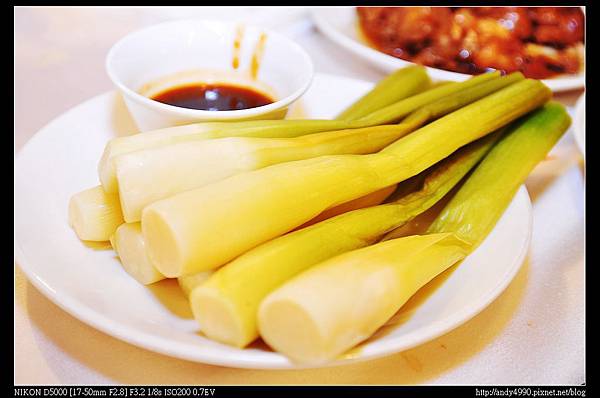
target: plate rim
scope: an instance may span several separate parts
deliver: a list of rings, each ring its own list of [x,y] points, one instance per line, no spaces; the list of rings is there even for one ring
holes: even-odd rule
[[[390,339],[386,342],[393,345],[395,340],[401,339],[410,341],[393,348],[377,347],[368,353],[355,357],[340,359],[316,366],[304,366],[292,362],[281,354],[279,361],[257,362],[251,359],[237,358],[233,361],[229,357],[207,352],[200,355],[186,353],[187,344],[175,341],[170,342],[170,347],[164,344],[164,339],[120,323],[81,303],[69,294],[60,294],[40,279],[28,260],[17,239],[16,230],[14,237],[14,262],[23,272],[31,283],[48,299],[75,318],[110,336],[150,351],[176,358],[213,365],[252,369],[312,369],[347,365],[396,354],[432,340],[457,328],[467,322],[491,304],[508,286],[522,266],[530,245],[532,233],[532,204],[525,185],[521,185],[512,200],[523,194],[528,213],[527,222],[527,237],[523,242],[519,253],[507,267],[511,271],[506,274],[504,279],[488,292],[487,296],[477,301],[478,305],[469,306],[457,313],[451,314],[448,318],[439,320],[427,327],[431,332],[423,334],[423,330],[417,330],[406,335]],[[104,97],[115,95],[116,91],[112,90],[86,100],[57,116],[39,130],[20,148],[15,157],[15,172],[23,160],[23,153],[52,129],[53,124],[58,123],[63,118],[92,102],[99,101]],[[338,76],[318,72],[319,78],[329,80]],[[343,80],[352,80],[356,82],[373,84],[364,80],[339,77]],[[446,324],[442,327],[432,327],[439,324]]]
[[[575,104],[574,111],[574,119],[572,124],[573,128],[573,133],[576,143],[582,154],[585,159],[585,152],[586,154],[585,145],[585,130],[586,126],[585,122],[586,112],[586,97],[585,90],[577,100]]]
[[[330,40],[344,48],[346,50],[364,59],[373,65],[391,72],[396,69],[412,65],[415,65],[415,63],[391,56],[368,46],[358,41],[339,30],[329,20],[328,13],[334,9],[338,10],[341,8],[335,8],[324,7],[311,9],[311,17],[314,23],[320,32]],[[583,71],[576,75],[540,80],[545,84],[554,92],[560,92],[579,89],[585,87],[585,66]],[[433,79],[440,80],[463,81],[471,77],[471,75],[425,66],[428,73]],[[343,7],[344,11],[348,11],[356,7]]]

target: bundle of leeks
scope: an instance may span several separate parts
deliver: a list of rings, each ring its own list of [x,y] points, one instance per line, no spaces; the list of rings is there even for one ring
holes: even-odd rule
[[[377,150],[410,131],[406,126],[378,129],[317,134],[308,139],[276,140],[262,139],[258,137],[295,137],[353,126],[376,126],[382,118],[401,118],[419,106],[457,91],[457,89],[431,90],[420,96],[414,96],[429,87],[429,79],[422,67],[409,67],[397,71],[384,79],[362,98],[357,101],[335,121],[321,120],[243,122],[239,123],[202,123],[165,129],[114,139],[108,142],[99,165],[99,178],[103,185],[85,190],[73,196],[69,204],[69,222],[80,239],[92,241],[111,241],[112,245],[119,253],[124,266],[140,283],[148,284],[164,278],[151,264],[147,256],[139,222],[142,208],[154,200],[211,182],[246,169],[252,169],[283,161],[316,156],[328,153],[364,153]],[[393,190],[392,186],[346,204],[350,208],[380,203]],[[399,106],[384,114],[377,116],[378,120],[353,124],[347,122],[367,115],[372,111],[381,109],[397,102]],[[494,78],[494,73],[471,80],[465,87]],[[215,139],[229,137],[254,137],[251,139]],[[330,210],[331,214],[342,212],[345,207]],[[400,101],[411,96],[411,102]]]
[[[236,174],[208,185],[176,194],[146,206],[142,212],[141,225],[150,258],[160,272],[167,277],[176,277],[217,268],[260,244],[284,234],[308,221],[329,208],[410,178],[450,155],[459,148],[494,131],[547,102],[552,93],[539,81],[523,79],[513,82],[518,75],[497,78],[500,82],[512,80],[509,84],[414,131],[374,154],[359,155],[351,154],[324,156],[275,164],[257,170]],[[406,119],[407,124],[422,118],[415,112]],[[468,92],[476,91],[485,82],[470,88]]]
[[[206,336],[242,348],[260,335],[273,347],[298,362],[326,362],[372,334],[423,284],[467,255],[485,237],[533,166],[551,148],[569,122],[563,108],[555,104],[544,105],[552,94],[540,81],[525,79],[518,73],[500,77],[497,73],[483,74],[463,82],[431,86],[423,68],[413,67],[395,72],[333,120],[291,120],[193,124],[115,139],[108,142],[98,168],[101,185],[74,195],[69,206],[70,223],[82,240],[110,240],[126,271],[144,285],[169,277],[177,277]],[[485,156],[483,160],[425,235],[379,242],[384,235],[432,206],[451,190]],[[389,202],[381,205],[399,183],[400,188]]]
[[[358,119],[356,126],[371,126],[344,130],[314,133],[331,125],[342,126],[346,121],[317,121],[313,120],[224,123],[208,123],[176,127],[148,133],[113,139],[107,145],[98,171],[103,185],[86,190],[72,197],[69,207],[69,220],[81,240],[112,240],[127,271],[142,283],[149,284],[165,277],[150,266],[152,261],[144,254],[147,250],[139,225],[142,209],[157,200],[222,179],[228,176],[278,163],[328,154],[358,154],[375,152],[434,118],[458,108],[522,78],[519,74],[501,78],[494,73],[478,76],[463,83],[450,83],[416,94],[429,80],[421,67],[412,67],[398,71],[385,79],[343,114],[346,119]],[[377,204],[391,191],[392,185],[349,202],[350,207]],[[401,119],[410,114],[406,121],[398,125],[380,125],[380,123]],[[344,204],[337,209],[328,209],[322,216],[343,212]],[[299,137],[273,139],[255,137],[266,135]],[[213,138],[239,134],[245,137]],[[381,108],[365,116],[366,111],[374,110],[374,105]]]
[[[216,151],[224,149],[219,155],[227,157],[228,152],[235,161],[243,156],[244,151],[267,149],[271,143],[279,147],[283,147],[269,140],[263,142],[264,146],[256,145],[251,139],[244,148],[244,141],[234,140],[229,148],[226,141],[220,141],[215,138],[234,137],[299,137],[304,135],[353,127],[383,124],[381,115],[373,122],[348,122],[364,115],[364,104],[366,99],[382,107],[398,102],[400,106],[382,116],[400,119],[418,107],[455,91],[451,90],[430,90],[419,97],[413,95],[422,91],[430,82],[423,68],[405,68],[384,79],[394,88],[404,87],[404,89],[391,91],[379,85],[355,104],[356,109],[348,114],[348,118],[343,120],[275,120],[228,123],[200,123],[163,129],[110,140],[106,146],[98,167],[101,186],[91,188],[73,196],[69,210],[70,222],[81,240],[106,241],[125,220],[122,213],[120,196],[127,196],[128,188],[120,188],[126,195],[119,195],[116,163],[120,163],[124,180],[131,181],[134,174],[141,174],[140,180],[134,180],[131,196],[135,197],[135,187],[149,182],[143,178],[150,175],[149,189],[154,189],[154,196],[177,192],[175,186],[160,189],[174,177],[181,185],[180,189],[194,187],[192,180],[209,181],[215,177],[207,173],[205,166],[210,165]],[[236,171],[236,165],[229,166],[223,158],[221,174]],[[491,73],[469,82],[474,84],[496,77]],[[127,222],[139,221],[139,209],[127,212],[138,214],[133,220],[129,215]],[[339,140],[345,145],[353,144],[347,134]],[[325,153],[323,147],[327,145],[327,135],[316,150]],[[166,176],[153,174],[169,168],[173,170]],[[288,146],[302,146],[302,141],[288,141]],[[145,163],[140,167],[134,167],[137,160]],[[408,104],[400,100],[414,96]],[[178,170],[183,170],[183,178],[177,178]],[[303,151],[311,151],[305,144]],[[288,150],[292,156],[295,148]],[[209,159],[202,158],[208,152]],[[148,198],[153,195],[141,193]],[[207,147],[202,146],[202,142],[206,143]],[[195,172],[199,174],[188,175]]]
[[[259,333],[269,345],[298,362],[315,364],[328,361],[370,336],[392,316],[417,290],[439,274],[465,257],[481,243],[492,229],[533,167],[543,159],[569,126],[571,120],[562,105],[550,103],[511,125],[433,222],[425,234],[387,240],[362,249],[346,252],[312,267],[275,290],[261,301],[257,318]]]
[[[190,299],[194,315],[201,325],[203,333],[213,339],[243,348],[258,337],[257,318],[258,307],[265,296],[296,275],[318,263],[342,253],[370,245],[376,242],[387,232],[404,224],[431,207],[455,186],[468,171],[480,160],[499,137],[497,132],[468,145],[426,171],[419,176],[420,188],[392,202],[348,212],[276,238],[248,251],[217,270],[207,281],[193,290]]]

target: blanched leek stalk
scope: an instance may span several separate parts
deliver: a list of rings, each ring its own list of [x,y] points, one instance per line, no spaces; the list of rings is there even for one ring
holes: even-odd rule
[[[414,111],[426,105],[462,91],[467,91],[480,84],[496,79],[500,76],[500,72],[493,72],[475,76],[463,82],[458,83],[452,82],[436,86],[419,94],[415,95],[382,108],[371,113],[356,120],[356,123],[362,123],[368,125],[375,125],[393,123],[397,122]],[[523,78],[522,74],[518,72],[511,75]]]
[[[338,115],[336,119],[341,120],[353,120],[358,119],[387,106],[426,89],[431,84],[424,67],[415,65],[400,69],[392,73],[381,80],[376,84],[374,88]]]
[[[378,205],[385,201],[389,197],[393,194],[397,187],[397,184],[378,190],[353,200],[349,201],[328,209],[324,211],[314,218],[296,228],[300,229],[317,223],[344,213],[359,209]]]
[[[203,283],[212,275],[213,271],[205,271],[207,272],[202,272],[195,274],[184,276],[177,278],[179,285],[183,292],[185,296],[189,298],[190,295],[193,289]]]
[[[476,89],[458,92],[426,105],[409,116],[406,123],[320,133],[295,138],[279,139],[237,137],[183,142],[128,153],[115,157],[113,161],[116,170],[122,211],[126,222],[140,222],[142,209],[153,202],[183,191],[190,190],[244,171],[254,170],[272,164],[330,154],[360,153],[373,153],[423,124],[430,118],[441,115],[457,108],[507,83],[508,79],[483,82]],[[522,78],[518,73],[508,78]]]
[[[380,327],[420,288],[437,275],[466,256],[468,245],[450,233],[416,235],[387,241],[336,256],[304,272],[267,296],[261,304],[258,314],[258,323],[261,337],[273,348],[297,362],[308,364],[320,364],[332,359],[370,336]]]
[[[141,284],[146,285],[165,279],[164,275],[160,273],[152,263],[147,254],[146,247],[139,223],[125,223],[118,227],[111,241],[125,271]]]
[[[120,206],[118,195],[105,193],[101,186],[96,186],[73,195],[70,200],[68,210],[69,223],[81,240],[94,241],[108,241],[111,235],[115,232],[116,228],[124,222]]]
[[[563,105],[555,102],[550,102],[542,108],[514,123],[509,133],[501,139],[485,158],[428,229],[430,233],[451,231],[464,240],[472,244],[473,248],[477,247],[495,225],[519,188],[533,169],[547,154],[569,127],[571,120]]]
[[[123,154],[144,149],[154,148],[174,143],[228,137],[280,137],[285,138],[320,132],[350,128],[357,124],[349,121],[333,120],[259,120],[255,121],[235,122],[215,122],[199,123],[166,128],[129,136],[113,138],[107,143],[98,167],[99,177],[103,187],[107,192],[114,193],[118,190],[113,161],[114,157]]]
[[[138,151],[118,156],[114,159],[122,211],[126,222],[135,222],[141,219],[142,210],[151,203],[178,193],[203,186],[241,172],[255,170],[274,164],[332,154],[363,154],[376,152],[417,128],[421,123],[385,125],[359,129],[353,129],[320,133],[294,138],[255,138],[233,137],[172,144],[156,148]]]
[[[146,285],[165,279],[165,276],[161,274],[151,262],[147,254],[144,240],[141,232],[140,223],[126,223],[121,225],[111,237],[110,241],[113,248],[119,257],[122,265],[126,272],[141,284]],[[212,274],[212,270],[179,278],[178,282],[187,298],[192,289],[204,282]]]
[[[463,106],[512,82],[523,78],[521,74],[514,74],[503,78],[484,82],[466,91],[461,91],[424,106],[409,116],[407,122],[396,125],[385,125],[319,133],[293,138],[257,138],[235,137],[179,143],[117,156],[114,160],[117,177],[122,210],[126,222],[140,221],[143,208],[156,201],[184,191],[191,190],[242,172],[259,169],[274,164],[326,155],[343,154],[364,154],[376,152],[405,135],[415,130],[429,120]]]
[[[99,177],[105,191],[111,193],[117,192],[118,187],[113,160],[116,156],[139,150],[154,148],[174,143],[228,137],[291,138],[320,132],[373,126],[398,122],[404,117],[423,106],[447,96],[473,87],[485,82],[499,78],[499,73],[494,72],[476,76],[464,82],[440,86],[400,101],[374,113],[373,119],[368,115],[360,120],[353,121],[335,120],[280,120],[200,123],[174,127],[123,137],[114,138],[107,143],[98,167]]]
[[[297,361],[305,363],[320,363],[331,359],[368,337],[381,326],[424,284],[472,251],[490,232],[520,186],[537,163],[543,159],[569,126],[571,120],[562,105],[550,103],[508,127],[507,131],[481,162],[438,216],[428,230],[429,235],[404,237],[390,240],[338,256],[316,266],[288,282],[265,298],[259,307],[258,320],[260,334],[269,345]],[[428,237],[433,240],[430,246],[415,255],[411,242],[420,242]],[[453,249],[436,237],[451,236]]]
[[[329,208],[409,178],[448,156],[457,149],[499,128],[545,103],[551,96],[550,90],[540,82],[527,79],[515,83],[439,119],[402,138],[378,153],[369,155],[334,155],[283,163],[250,172],[238,174],[221,181],[158,201],[145,208],[142,217],[142,228],[152,260],[160,271],[170,278],[216,268],[254,247],[289,231]]]
[[[267,242],[245,253],[219,269],[202,285],[195,289],[190,297],[191,306],[195,317],[202,326],[202,330],[209,338],[242,348],[258,337],[256,317],[259,305],[264,297],[291,278],[314,265],[342,253],[372,244],[388,231],[401,225],[432,206],[456,185],[483,156],[500,136],[496,133],[485,137],[459,150],[425,172],[421,188],[391,203],[352,211],[287,234]]]

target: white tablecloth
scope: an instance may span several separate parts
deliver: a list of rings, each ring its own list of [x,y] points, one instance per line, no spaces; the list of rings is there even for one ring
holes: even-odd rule
[[[14,383],[19,384],[336,384],[579,384],[586,382],[585,361],[584,164],[569,132],[554,149],[548,159],[537,167],[526,182],[533,204],[533,235],[529,255],[513,282],[491,305],[473,319],[446,335],[410,350],[381,359],[341,367],[310,370],[268,371],[231,369],[183,361],[146,351],[101,333],[74,318],[49,301],[30,284],[15,263],[14,340]],[[307,9],[223,8],[15,8],[15,152],[50,120],[83,101],[113,88],[104,71],[104,58],[111,45],[127,33],[163,20],[193,16],[239,19],[270,26],[294,38],[311,55],[317,71],[376,82],[383,76],[382,72],[334,45],[318,32],[311,23]],[[556,96],[562,103],[573,105],[581,90]]]

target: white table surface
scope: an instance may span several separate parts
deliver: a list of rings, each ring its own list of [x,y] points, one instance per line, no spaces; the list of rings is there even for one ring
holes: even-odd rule
[[[122,342],[90,327],[69,315],[47,299],[32,286],[15,263],[14,328],[14,384],[344,384],[580,384],[585,382],[585,324],[584,199],[585,181],[583,160],[570,131],[553,150],[547,160],[538,166],[526,182],[533,204],[533,237],[528,257],[513,282],[491,305],[473,319],[446,335],[410,350],[381,359],[336,368],[274,371],[232,369],[189,362],[160,355]],[[15,8],[14,100],[15,152],[50,120],[83,101],[113,88],[104,70],[104,58],[111,45],[127,33],[164,20],[194,16],[228,19],[241,19],[274,28],[295,39],[312,57],[316,71],[375,82],[384,76],[382,72],[334,45],[315,29],[305,8],[277,9],[229,7],[125,8],[41,8]],[[582,90],[557,95],[555,99],[572,106]]]

